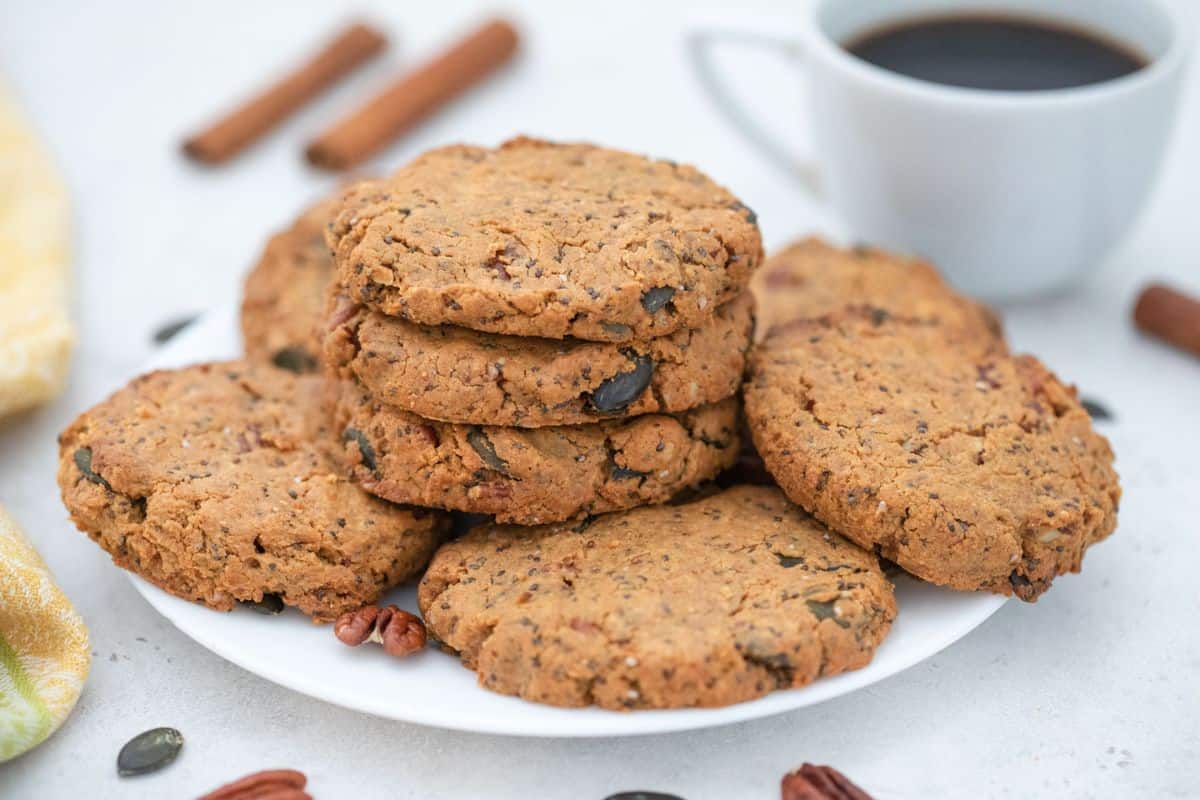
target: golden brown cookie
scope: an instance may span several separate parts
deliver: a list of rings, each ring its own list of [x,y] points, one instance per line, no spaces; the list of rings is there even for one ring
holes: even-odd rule
[[[354,479],[366,490],[395,502],[495,515],[499,521],[532,524],[560,521],[588,514],[664,502],[682,490],[712,478],[735,461],[739,450],[737,398],[673,415],[658,414],[584,425],[527,429],[465,425],[432,421],[379,402],[351,380],[330,387],[336,430],[342,433],[344,462]]]
[[[758,300],[758,339],[764,338],[769,327],[795,319],[816,318],[852,307],[867,307],[884,310],[902,317],[936,323],[961,344],[992,350],[1004,339],[1001,322],[989,308],[954,291],[931,265],[918,259],[901,257],[871,247],[837,248],[817,238],[806,238],[771,255],[752,279],[752,288]]]
[[[751,375],[745,391],[746,412],[754,442],[767,467],[790,498],[862,546],[871,547],[920,578],[959,589],[983,589],[1034,601],[1060,573],[1079,570],[1085,549],[1114,530],[1120,491],[1108,442],[1094,431],[1074,393],[1032,356],[1009,357],[1000,347],[990,353],[961,348],[937,323],[890,316],[876,309],[778,325],[752,355]]]
[[[442,513],[400,507],[370,496],[336,473],[328,455],[332,445],[324,421],[319,380],[239,361],[145,374],[75,420],[60,436],[59,484],[65,504],[77,526],[113,556],[114,562],[177,596],[223,610],[273,594],[321,622],[376,600],[386,589],[420,573],[449,522]]]
[[[324,344],[327,362],[336,366],[341,376],[357,380],[375,397],[425,418],[451,422],[526,427],[577,424],[662,412],[679,412],[734,396],[740,387],[753,329],[753,298],[747,292],[722,307],[701,329],[679,331],[661,338],[622,344],[529,338],[483,333],[453,326],[421,326],[350,303],[344,296],[335,299]]]
[[[741,293],[761,258],[761,241],[754,214],[727,191],[691,167],[583,144],[559,144],[519,137],[495,149],[456,145],[429,151],[385,180],[361,183],[350,192],[328,236],[339,280],[353,299],[382,312],[427,325],[451,324],[492,333],[619,342],[653,338],[704,325],[718,307]]]
[[[685,505],[658,506],[535,528],[485,525],[440,548],[420,585],[418,602],[431,634],[459,653],[465,666],[477,672],[480,684],[495,691],[558,706],[596,705],[616,709],[717,706],[744,701],[866,665],[897,614],[893,591],[874,556],[832,532],[786,500],[776,488],[738,487]]]
[[[241,313],[241,325],[246,355],[251,360],[271,363],[294,372],[312,372],[318,368],[320,352],[318,333],[327,290],[333,275],[332,261],[324,237],[324,230],[340,206],[340,198],[334,197],[321,201],[305,211],[291,227],[270,237],[257,263],[246,278]]]

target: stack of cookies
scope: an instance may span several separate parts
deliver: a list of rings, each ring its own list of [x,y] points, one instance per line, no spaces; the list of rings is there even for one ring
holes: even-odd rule
[[[348,191],[326,234],[335,272],[322,335],[336,429],[344,432],[344,457],[351,476],[366,490],[395,502],[492,515],[502,522],[539,524],[666,501],[681,491],[712,478],[737,457],[739,389],[753,329],[753,303],[746,285],[762,254],[753,212],[694,168],[595,147],[519,139],[493,150],[459,145],[429,152],[387,179],[362,183]]]
[[[1034,600],[1115,528],[1120,491],[1111,451],[1074,394],[1035,358],[1010,354],[997,318],[984,306],[954,292],[928,264],[862,247],[843,250],[809,239],[776,253],[755,275],[762,250],[753,212],[695,169],[600,148],[518,139],[493,150],[462,146],[432,150],[386,180],[367,181],[315,206],[270,241],[247,281],[242,317],[247,359],[144,375],[75,421],[61,436],[59,483],[72,518],[120,564],[178,595],[224,610],[239,602],[296,607],[319,622],[361,608],[398,583],[422,575],[417,604],[431,633],[489,688],[539,702],[625,709],[723,705],[868,664],[898,612],[883,558],[921,580],[959,590],[984,590]],[[452,542],[450,510],[491,516]]]

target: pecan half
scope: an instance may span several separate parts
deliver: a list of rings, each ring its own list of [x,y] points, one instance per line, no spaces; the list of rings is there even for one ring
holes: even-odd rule
[[[352,647],[360,645],[369,638],[374,631],[377,618],[379,614],[379,607],[370,605],[351,612],[346,612],[335,621],[333,630],[336,637],[345,644]]]
[[[197,800],[246,800],[269,797],[273,800],[311,800],[311,796],[303,791],[307,781],[303,772],[287,769],[274,769],[253,773],[224,785],[201,797]]]
[[[381,608],[371,605],[342,615],[334,624],[334,635],[347,646],[357,646],[367,641],[381,644],[388,654],[399,658],[424,649],[428,637],[425,626],[420,618],[394,605]]]
[[[781,800],[873,800],[870,796],[833,767],[805,763],[799,769],[785,775],[781,783]]]

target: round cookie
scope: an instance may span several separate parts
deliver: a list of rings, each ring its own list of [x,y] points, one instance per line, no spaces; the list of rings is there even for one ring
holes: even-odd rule
[[[774,690],[801,687],[819,678],[866,666],[897,614],[893,590],[874,556],[830,531],[769,487],[737,487],[687,504],[645,508],[537,528],[485,525],[440,548],[421,583],[417,599],[430,633],[458,653],[486,689],[554,705],[634,709],[724,705],[753,699]]]
[[[325,339],[326,362],[339,366],[342,376],[357,379],[373,396],[425,418],[451,422],[526,427],[579,424],[663,412],[679,412],[735,395],[740,386],[753,330],[753,297],[747,292],[722,307],[699,329],[678,331],[668,336],[624,344],[528,338],[484,333],[453,326],[420,326],[352,304],[344,295],[336,299]]]
[[[333,273],[332,259],[324,238],[324,229],[341,205],[338,197],[323,200],[305,211],[290,228],[271,237],[257,263],[246,278],[241,312],[241,325],[246,356],[253,361],[269,362],[294,372],[312,372],[318,368],[320,347],[317,335],[326,295]]]
[[[901,257],[870,247],[836,248],[817,238],[806,238],[772,254],[752,279],[752,289],[758,300],[758,339],[764,338],[770,327],[796,319],[816,318],[857,306],[882,309],[898,316],[935,323],[963,345],[985,350],[1003,347],[1002,323],[988,307],[953,291],[932,265],[918,259]]]
[[[744,289],[761,257],[761,239],[753,212],[695,168],[583,144],[559,144],[519,137],[495,149],[456,145],[428,151],[387,179],[362,183],[350,191],[328,235],[339,281],[354,299],[382,312],[425,325],[452,324],[481,331],[524,336],[622,342],[660,337],[682,328],[697,328]]]
[[[1108,442],[1096,433],[1074,393],[1032,356],[1009,357],[1001,348],[987,354],[962,348],[936,324],[861,311],[779,325],[752,354],[750,379],[745,389],[746,414],[753,440],[767,467],[788,496],[831,527],[923,579],[962,590],[983,589],[1034,601],[1056,576],[1080,568],[1085,548],[1109,535],[1115,526],[1120,491]]]
[[[681,491],[713,477],[735,460],[739,451],[737,398],[673,415],[654,415],[575,426],[558,426],[533,429],[476,426],[432,421],[379,402],[349,379],[331,387],[336,431],[342,432],[344,462],[353,477],[365,490],[395,502],[494,515],[501,522],[538,524],[665,501]]]
[[[365,493],[336,472],[331,459],[333,442],[325,428],[319,380],[242,362],[227,362],[145,374],[78,418],[61,434],[58,478],[65,504],[76,525],[113,556],[114,562],[176,595],[223,611],[273,594],[319,621],[331,621],[344,612],[375,601],[386,589],[420,573],[449,524],[444,514],[396,506]]]

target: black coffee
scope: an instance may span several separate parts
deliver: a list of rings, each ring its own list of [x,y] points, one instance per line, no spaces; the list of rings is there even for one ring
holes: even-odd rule
[[[979,89],[1006,91],[1037,91],[1069,88],[1104,82],[1133,73],[1148,64],[1146,60],[1128,48],[1087,32],[1038,21],[1003,17],[966,16],[924,19],[873,31],[844,45],[850,53],[885,70],[936,83]]]

